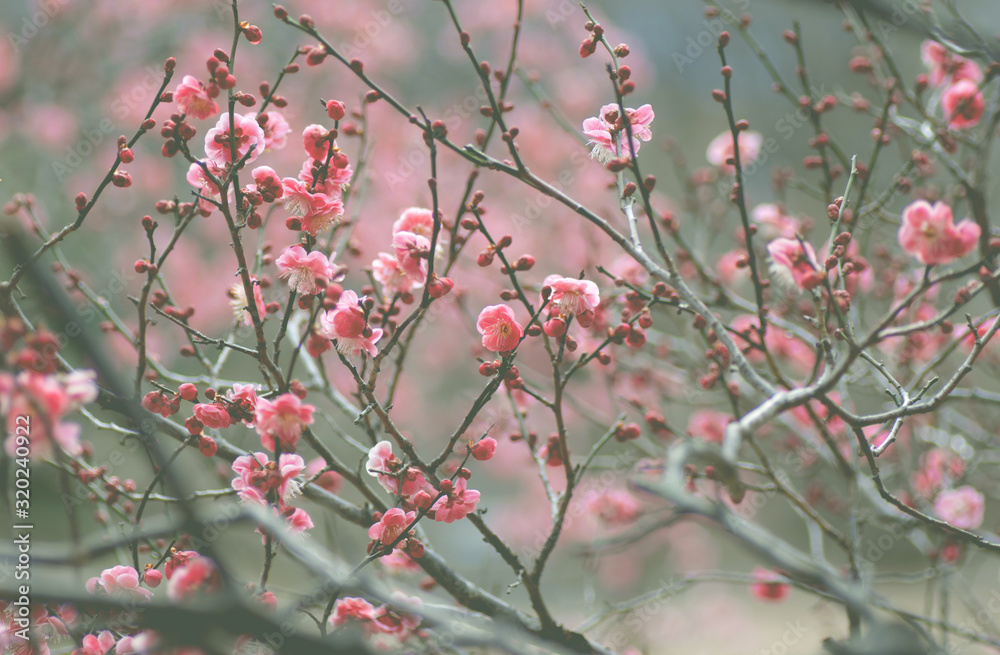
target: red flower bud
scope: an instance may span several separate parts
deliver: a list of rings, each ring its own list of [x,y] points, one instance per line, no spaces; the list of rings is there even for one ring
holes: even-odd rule
[[[210,437],[202,435],[199,439],[198,448],[203,455],[207,457],[211,457],[215,455],[218,449],[215,440]]]
[[[326,108],[328,115],[332,120],[337,121],[342,120],[346,115],[346,110],[345,106],[341,101],[335,100],[331,100],[326,102]]]
[[[180,397],[187,401],[194,401],[197,397],[198,393],[195,385],[191,383],[184,383],[179,386],[178,390]]]

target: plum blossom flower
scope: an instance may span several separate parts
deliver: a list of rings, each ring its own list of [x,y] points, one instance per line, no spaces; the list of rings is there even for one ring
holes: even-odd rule
[[[284,208],[293,215],[300,218],[301,228],[312,236],[316,236],[334,226],[343,214],[343,203],[340,197],[332,197],[322,192],[313,192],[301,181],[294,178],[284,178],[282,182]]]
[[[982,94],[979,89],[978,84],[970,80],[964,79],[954,83],[946,89],[941,98],[942,107],[950,129],[963,129],[973,127],[979,123],[985,108],[985,102]]]
[[[445,496],[438,499],[432,507],[435,513],[434,517],[435,521],[450,523],[464,518],[475,510],[481,495],[479,491],[467,489],[467,483],[464,478],[459,477]]]
[[[702,409],[693,413],[689,419],[687,433],[692,436],[703,439],[709,442],[722,444],[725,430],[731,419],[728,414],[708,409]]]
[[[730,132],[726,131],[719,135],[710,142],[706,152],[707,161],[719,169],[722,174],[729,175],[735,173],[735,165],[729,162],[734,159],[733,140]],[[739,153],[742,166],[754,161],[758,158],[763,142],[763,137],[760,133],[753,131],[740,131],[738,135]]]
[[[116,600],[125,601],[130,600],[147,601],[153,596],[153,592],[140,586],[140,576],[133,567],[120,565],[105,570],[97,577],[89,579],[86,584],[87,591],[92,594],[104,593]]]
[[[220,404],[212,403],[199,403],[194,405],[193,410],[194,415],[204,426],[215,429],[221,429],[228,428],[231,424],[232,419],[226,407]]]
[[[219,112],[219,104],[210,96],[203,83],[190,75],[185,75],[173,92],[173,98],[181,113],[201,120],[211,117]]]
[[[921,58],[930,70],[930,84],[936,87],[941,85],[947,80],[954,82],[962,80],[969,80],[978,85],[983,79],[983,74],[978,64],[957,54],[952,53],[943,44],[930,40],[925,40],[921,45]]]
[[[786,214],[780,205],[771,203],[761,203],[752,210],[752,219],[760,228],[760,234],[765,239],[785,238],[792,239],[802,228],[800,220]]]
[[[257,400],[255,416],[255,428],[261,436],[263,447],[274,450],[276,438],[284,450],[294,451],[304,426],[313,424],[315,407],[302,401],[294,393],[285,393],[272,400],[261,398]]]
[[[946,264],[969,253],[975,247],[980,235],[980,226],[967,219],[955,226],[950,206],[942,202],[937,202],[933,206],[924,200],[917,200],[906,207],[903,212],[901,226],[898,232],[898,239],[902,249],[925,265]]]
[[[326,169],[326,173],[321,183],[315,183],[314,173],[325,163],[325,155],[323,160],[310,158],[305,161],[298,177],[303,182],[309,187],[322,192],[331,197],[338,197],[349,184],[353,177],[353,169],[349,164],[343,168],[331,165]]]
[[[282,183],[276,172],[272,168],[265,166],[260,166],[252,169],[252,176],[255,182],[255,190],[261,193],[265,202],[271,202],[282,197],[284,191]]]
[[[122,637],[117,644],[115,651],[115,655],[145,655],[152,653],[159,652],[160,636],[154,631],[150,630],[146,630],[133,635],[127,635]],[[195,654],[185,650],[185,655],[193,655]],[[195,652],[200,654],[200,650]]]
[[[971,486],[963,486],[956,489],[942,492],[938,496],[934,505],[934,511],[941,519],[958,528],[972,530],[981,526],[984,515],[984,495]]]
[[[27,370],[19,373],[15,376],[0,372],[0,415],[5,416],[6,434],[4,449],[12,458],[15,454],[18,417],[28,417],[31,428],[29,436],[29,456],[34,459],[52,457],[56,448],[60,448],[71,455],[81,455],[80,427],[74,423],[63,421],[65,415],[97,399],[98,389],[94,381],[97,375],[92,371],[82,371],[65,375],[40,373]]]
[[[312,124],[303,129],[303,146],[307,154],[313,159],[322,161],[326,160],[329,149],[337,146],[329,138],[329,130],[318,124]]]
[[[206,173],[206,171],[217,178],[222,175],[222,168],[211,159],[205,159],[198,163],[192,163],[189,167],[185,180],[197,189],[199,193],[207,198],[219,200],[221,196],[220,190]],[[199,208],[208,214],[216,208],[209,201],[202,198],[197,199]]]
[[[344,354],[350,353],[354,356],[358,356],[362,350],[374,357],[378,352],[375,346],[383,334],[383,330],[379,328],[372,329],[368,325],[357,294],[350,289],[342,293],[335,308],[324,313],[320,320],[320,334],[332,340],[336,340],[338,351]]]
[[[824,275],[817,262],[814,248],[807,242],[801,242],[797,239],[779,238],[768,243],[767,248],[771,258],[771,273],[777,281],[789,288],[812,289],[821,283]]]
[[[308,513],[303,508],[288,508],[285,515],[286,523],[289,531],[293,534],[298,535],[314,527],[314,523]],[[266,545],[266,536],[264,542]]]
[[[252,318],[250,313],[247,309],[248,305],[244,286],[242,281],[239,281],[229,288],[227,294],[230,299],[230,305],[232,309],[236,320],[241,322],[246,326],[252,325]],[[261,287],[257,280],[256,276],[251,276],[254,300],[258,316],[262,322],[266,316],[266,307],[262,295]]]
[[[394,591],[392,595],[393,605],[384,605],[376,609],[374,621],[383,634],[380,639],[376,639],[376,646],[381,650],[398,650],[401,644],[418,629],[422,621],[420,616],[410,612],[402,611],[401,607],[414,607],[418,609],[422,607],[422,601],[418,598],[409,596],[399,591]],[[385,636],[391,636],[392,640],[385,640]]]
[[[420,287],[426,282],[427,272],[427,260],[431,245],[430,240],[425,237],[409,232],[396,232],[393,237],[393,246],[396,258],[402,271],[413,281],[413,286]]]
[[[619,115],[619,108],[618,104],[609,104],[602,107],[598,116],[586,119],[583,123],[582,130],[592,146],[591,156],[599,161],[604,163],[617,156],[616,143],[618,137],[626,135],[625,123]],[[650,105],[646,104],[637,109],[625,108],[632,132],[632,149],[637,155],[640,148],[640,141],[649,141],[653,137],[649,127],[654,118],[654,113]],[[630,157],[632,153],[624,140],[621,145],[621,156]]]
[[[233,115],[236,146],[236,158],[241,159],[254,147],[247,161],[252,162],[261,154],[264,149],[265,138],[263,130],[253,116]],[[221,114],[217,125],[206,133],[205,142],[206,155],[221,167],[233,162],[230,140],[230,114],[226,112]]]
[[[245,425],[250,428],[254,427],[253,421],[257,403],[257,386],[250,384],[246,384],[234,383],[231,389],[227,391],[226,396],[229,401],[234,404],[239,406],[243,411],[243,416],[242,420]]]
[[[477,320],[477,330],[482,336],[482,344],[484,348],[493,352],[506,352],[514,350],[517,346],[524,333],[523,328],[516,322],[513,310],[507,304],[500,304],[485,307],[480,313]]]
[[[221,576],[213,560],[207,557],[201,556],[191,560],[186,564],[178,568],[168,582],[167,595],[172,602],[182,602],[196,596],[214,593],[221,587]]]
[[[287,135],[292,131],[287,121],[281,113],[276,111],[266,111],[261,114],[251,113],[247,114],[247,118],[253,118],[260,126],[264,135],[264,150],[271,151],[283,149],[287,144]]]
[[[407,498],[412,497],[420,491],[435,494],[436,492],[423,475],[416,467],[410,467],[404,471],[402,461],[394,455],[390,441],[381,441],[370,449],[366,469],[370,475],[376,478],[380,485],[389,492],[393,494],[399,494]],[[399,485],[402,480],[402,488],[400,493]]]
[[[405,273],[395,255],[383,252],[379,252],[371,264],[373,276],[383,287],[383,294],[390,297],[398,294],[407,293],[420,285],[412,278]]]
[[[593,281],[587,280],[568,278],[553,274],[546,277],[543,283],[543,290],[546,286],[551,289],[549,308],[563,317],[576,316],[578,321],[582,326],[587,327],[592,323],[595,311],[600,303],[600,299],[598,287]]]
[[[287,249],[275,262],[279,270],[279,277],[288,280],[289,288],[302,295],[310,296],[318,293],[327,283],[335,278],[337,274],[336,268],[331,261],[335,254],[329,258],[320,251],[315,250],[307,253],[301,245],[296,245]]]
[[[638,500],[631,494],[623,489],[606,488],[604,489],[592,489],[583,499],[583,503],[588,513],[598,518],[603,522],[610,525],[620,525],[632,522],[639,513],[640,505]]]
[[[179,551],[171,549],[170,554],[164,565],[164,572],[165,576],[169,581],[173,576],[174,572],[181,567],[185,565],[190,561],[201,556],[197,551],[190,550],[184,551]]]
[[[751,574],[754,581],[750,587],[751,594],[760,600],[772,602],[777,602],[786,598],[790,591],[790,587],[786,582],[782,582],[782,577],[775,572],[761,567],[755,567]]]
[[[337,600],[329,620],[330,624],[336,629],[350,622],[370,622],[374,620],[375,616],[375,609],[373,605],[362,598],[356,597],[347,597]]]
[[[106,630],[96,634],[88,634],[83,637],[81,647],[72,651],[72,655],[104,655],[110,652],[116,643],[116,638],[112,632]]]
[[[251,455],[240,456],[233,461],[232,469],[237,475],[231,483],[232,488],[237,491],[241,499],[247,502],[266,504],[268,493],[272,490],[277,491],[278,507],[282,508],[300,493],[301,488],[296,479],[305,469],[305,463],[301,456],[293,453],[282,453],[279,457],[277,464],[270,462],[268,453],[258,452]]]
[[[434,223],[432,210],[425,208],[415,207],[411,207],[404,210],[400,216],[394,223],[392,227],[392,233],[395,235],[400,232],[409,232],[430,240],[432,236]]]
[[[415,511],[404,512],[401,508],[393,507],[386,512],[377,523],[373,524],[369,529],[368,534],[371,539],[377,540],[384,546],[393,543],[415,519]]]

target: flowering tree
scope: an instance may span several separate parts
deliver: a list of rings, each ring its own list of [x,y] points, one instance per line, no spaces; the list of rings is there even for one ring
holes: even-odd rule
[[[768,653],[825,648],[836,653],[951,653],[968,645],[997,650],[994,601],[964,576],[997,569],[988,498],[997,495],[995,424],[1000,243],[988,203],[990,154],[1000,115],[992,50],[951,2],[945,18],[908,4],[905,19],[934,26],[919,51],[925,70],[909,80],[886,40],[898,25],[858,3],[837,3],[857,49],[841,57],[855,75],[848,91],[816,92],[798,23],[782,35],[796,63],[787,71],[754,39],[750,19],[710,0],[705,11],[721,86],[703,98],[722,134],[703,147],[707,165],[689,168],[686,139],[671,139],[644,96],[644,61],[586,9],[467,7],[445,0],[430,7],[448,35],[447,47],[473,84],[473,109],[436,108],[432,91],[411,101],[378,74],[392,58],[328,36],[351,12],[317,9],[317,17],[234,0],[223,7],[232,40],[213,42],[206,69],[167,59],[145,108],[134,110],[134,134],[119,136],[102,177],[75,195],[72,221],[61,224],[44,216],[60,196],[13,195],[3,227],[10,265],[0,284],[0,396],[15,548],[5,547],[0,639],[10,652],[139,653],[490,652],[661,653],[663,615],[685,616],[702,646],[734,610],[702,599],[700,616],[667,602],[692,586],[742,586],[749,603],[779,603],[795,596],[821,603],[819,626],[780,630]],[[793,170],[774,167],[768,201],[752,200],[751,177],[782,144],[739,117],[753,98],[741,98],[734,82],[753,68],[766,73],[810,137],[809,152]],[[83,266],[103,239],[113,240],[133,271],[120,298],[108,299]],[[546,95],[547,76],[576,55],[587,100],[564,107]],[[302,39],[283,66],[254,55],[266,31]],[[545,55],[531,26],[537,18],[583,42]],[[664,149],[678,177],[674,189],[648,173],[647,152]],[[872,120],[871,144],[854,155],[842,145]],[[122,209],[132,219],[103,234],[100,212]],[[155,175],[186,172],[178,186],[157,186]],[[922,602],[887,586],[895,582],[918,586]]]

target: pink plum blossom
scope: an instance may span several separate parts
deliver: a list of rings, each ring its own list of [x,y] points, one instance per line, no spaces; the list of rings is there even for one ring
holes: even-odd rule
[[[752,211],[752,219],[759,227],[759,232],[762,238],[767,239],[786,238],[791,239],[802,230],[801,221],[786,214],[781,206],[773,203],[763,203],[756,206]]]
[[[485,307],[479,314],[476,327],[482,338],[482,346],[491,352],[508,352],[514,350],[518,345],[524,333],[523,328],[516,322],[513,310],[508,305],[500,304]]]
[[[309,157],[316,160],[325,161],[329,150],[332,144],[329,138],[329,130],[318,124],[312,124],[303,129],[303,146]]]
[[[279,457],[277,466],[271,462],[267,453],[258,452],[251,455],[238,456],[233,462],[232,469],[238,476],[231,481],[232,488],[237,491],[242,500],[262,504],[267,502],[268,493],[272,490],[276,491],[279,508],[283,507],[300,493],[300,487],[296,479],[305,469],[304,459],[295,453],[282,453]]]
[[[568,278],[557,275],[548,275],[543,282],[543,288],[551,288],[551,295],[549,299],[550,313],[554,313],[565,317],[576,316],[579,323],[585,327],[589,326],[593,320],[594,312],[600,303],[600,299],[598,287],[593,281],[587,280]]]
[[[346,597],[336,601],[334,608],[329,620],[330,624],[336,629],[350,622],[372,622],[375,618],[375,609],[373,605],[364,599],[356,597]]]
[[[480,491],[467,489],[467,481],[460,476],[454,483],[452,489],[447,494],[436,501],[432,508],[435,513],[434,517],[435,521],[450,523],[464,518],[469,514],[475,511],[476,506],[480,499]]]
[[[429,241],[432,237],[434,223],[432,210],[418,207],[411,207],[404,210],[400,216],[394,223],[392,227],[392,232],[394,236],[400,232],[409,232],[425,238]]]
[[[18,417],[27,417],[31,427],[30,434],[29,451],[31,459],[54,457],[56,448],[60,448],[72,456],[81,455],[80,430],[79,425],[62,420],[67,414],[97,399],[98,393],[94,371],[82,371],[66,374],[48,374],[29,371],[22,371],[15,376],[0,371],[0,415],[5,415],[6,437],[3,448],[13,458],[18,444],[16,440]]]
[[[299,174],[298,178],[308,186],[331,197],[338,197],[349,184],[353,177],[353,168],[349,165],[341,169],[332,165],[327,168],[325,176],[320,184],[316,184],[313,172],[323,165],[326,157],[322,160],[309,158],[305,161]]]
[[[96,634],[89,634],[84,636],[82,640],[81,647],[73,651],[71,655],[105,655],[111,652],[116,643],[116,638],[112,632],[106,630]]]
[[[934,506],[934,511],[941,519],[958,528],[969,530],[973,530],[981,526],[984,518],[984,495],[971,486],[963,486],[956,489],[941,492],[936,499]]]
[[[619,525],[631,523],[638,515],[640,508],[639,501],[631,494],[623,489],[611,488],[591,489],[582,499],[587,512],[609,525]]]
[[[253,421],[257,403],[257,386],[250,384],[246,384],[234,383],[231,389],[227,391],[226,396],[228,400],[242,408],[244,412],[243,424],[250,428],[254,427]]]
[[[975,246],[980,235],[980,227],[968,218],[955,226],[951,207],[943,202],[936,202],[933,206],[924,200],[917,200],[906,207],[903,212],[902,223],[898,232],[898,239],[902,249],[925,265],[936,265],[948,263],[969,253]]]
[[[371,264],[373,277],[383,286],[383,295],[391,297],[397,294],[407,293],[421,285],[404,272],[401,265],[394,254],[380,252]]]
[[[181,113],[188,117],[192,117],[201,120],[211,117],[219,112],[219,105],[208,93],[204,85],[192,75],[185,75],[173,92],[173,99]]]
[[[220,404],[212,403],[199,403],[194,405],[193,411],[194,416],[206,427],[216,429],[222,429],[227,428],[231,425],[232,419],[226,407]]]
[[[104,570],[101,576],[89,579],[86,584],[87,591],[93,594],[100,592],[108,595],[117,600],[125,601],[130,600],[146,601],[153,597],[153,592],[140,586],[140,576],[133,567],[120,565]]]
[[[336,277],[337,271],[330,258],[317,250],[307,253],[301,245],[296,245],[289,248],[276,259],[275,263],[279,270],[279,277],[288,280],[289,288],[300,294],[310,296],[319,293],[328,282]]]
[[[294,451],[304,426],[314,423],[313,415],[315,406],[303,402],[294,393],[285,393],[272,400],[261,398],[257,400],[255,416],[255,428],[261,436],[263,447],[274,450],[276,438],[285,451]]]
[[[341,295],[335,308],[324,313],[320,319],[320,334],[337,342],[338,351],[344,354],[349,353],[355,357],[359,355],[362,350],[374,357],[378,352],[375,346],[383,334],[383,330],[379,328],[372,329],[368,325],[357,294],[351,290],[346,290]]]
[[[213,560],[207,557],[202,556],[190,560],[188,563],[175,570],[167,585],[167,595],[170,600],[175,603],[189,600],[194,597],[213,593],[219,590],[221,586],[221,576]]]
[[[271,202],[282,197],[284,191],[281,179],[272,168],[265,166],[260,166],[253,169],[251,174],[255,182],[256,191],[260,192],[264,197],[265,202]]]
[[[302,182],[294,178],[283,178],[282,183],[284,208],[294,216],[299,217],[301,224],[301,229],[312,236],[316,236],[334,226],[343,215],[343,201],[338,197],[332,197],[322,192],[313,192]]]
[[[983,81],[983,73],[979,66],[974,62],[950,51],[942,44],[932,40],[925,40],[921,45],[921,57],[924,63],[930,70],[930,84],[936,87],[940,86],[946,81],[956,82],[962,80],[968,80],[973,82],[977,85]]]
[[[619,115],[619,105],[609,104],[602,107],[598,117],[592,117],[585,120],[582,127],[583,133],[589,140],[589,145],[592,145],[591,156],[603,163],[618,156],[616,143],[621,137],[621,157],[631,157],[630,147],[623,141],[626,134],[625,123]],[[654,113],[650,105],[646,104],[637,109],[625,108],[631,126],[632,134],[632,149],[637,155],[640,148],[640,141],[649,141],[653,137],[649,127],[654,118]],[[613,116],[616,120],[610,120]]]
[[[412,511],[406,512],[396,506],[386,511],[379,521],[371,526],[368,531],[369,537],[374,540],[378,540],[382,545],[392,544],[415,519],[415,512]]]
[[[264,150],[267,151],[279,150],[285,147],[287,143],[287,136],[291,129],[287,121],[281,113],[273,110],[267,111],[259,115],[255,113],[247,114],[247,117],[252,118],[260,125],[264,135]]]
[[[289,532],[294,535],[299,535],[314,527],[314,523],[308,513],[303,508],[287,508],[284,515]],[[263,543],[266,544],[266,535]]]
[[[431,245],[428,238],[409,232],[396,232],[393,237],[393,246],[396,258],[402,271],[412,280],[413,286],[420,287],[426,282],[427,272],[427,263]]]
[[[248,304],[244,285],[242,281],[238,281],[228,289],[228,294],[230,301],[230,305],[236,320],[241,322],[245,325],[249,326],[253,324],[251,315],[247,308]],[[263,298],[261,287],[255,275],[251,277],[255,305],[259,319],[262,321],[266,318],[266,307]]]
[[[165,576],[169,581],[173,576],[174,572],[181,567],[185,565],[190,561],[201,556],[197,551],[190,550],[184,551],[171,550],[170,554],[164,565],[164,572]]]
[[[706,159],[724,175],[731,175],[735,173],[735,165],[729,161],[734,159],[733,140],[730,131],[725,131],[712,140],[707,148]],[[740,131],[738,137],[739,150],[741,165],[745,166],[750,162],[757,161],[763,142],[763,135],[754,131]]]
[[[714,443],[723,443],[725,430],[731,420],[730,415],[710,409],[703,409],[695,412],[690,417],[687,430],[689,435]]]
[[[253,146],[253,150],[247,161],[252,162],[261,154],[264,149],[265,138],[263,130],[253,116],[233,115],[236,143],[236,159],[242,159]],[[206,155],[221,167],[233,162],[230,139],[230,116],[227,112],[220,115],[217,125],[206,133],[205,142]]]
[[[375,477],[381,486],[394,495],[398,493],[407,498],[411,497],[421,491],[436,495],[435,491],[416,467],[410,467],[404,471],[402,461],[394,455],[390,441],[381,441],[370,449],[366,469],[371,476]],[[400,494],[399,485],[402,479],[402,489]]]
[[[811,289],[821,284],[825,275],[817,262],[815,251],[809,242],[800,243],[798,239],[779,238],[768,243],[767,248],[771,258],[771,264],[770,269],[773,277],[779,282],[788,288]]]
[[[979,123],[985,108],[985,101],[976,82],[964,79],[954,83],[946,89],[941,98],[941,104],[950,129],[963,129],[973,127]]]

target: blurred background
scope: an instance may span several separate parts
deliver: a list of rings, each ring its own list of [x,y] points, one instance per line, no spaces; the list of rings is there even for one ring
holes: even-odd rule
[[[160,85],[165,58],[177,57],[175,84],[186,73],[205,80],[205,61],[218,46],[229,50],[233,21],[227,2],[198,0],[11,0],[0,4],[0,199],[33,193],[38,219],[51,231],[72,221],[74,194],[93,191],[113,160],[118,135],[133,135]],[[723,210],[691,215],[674,165],[681,157],[691,170],[706,166],[707,143],[727,128],[724,112],[709,94],[722,83],[715,47],[719,19],[706,18],[702,1],[595,0],[587,4],[613,43],[627,43],[636,90],[626,104],[654,107],[653,141],[642,148],[643,170],[658,177],[655,205],[678,220],[689,245],[707,262],[732,246],[737,219]],[[582,60],[577,53],[586,17],[571,0],[527,0],[509,122],[521,128],[520,144],[528,167],[621,226],[612,177],[587,157],[575,129],[613,99],[603,52]],[[324,35],[406,105],[446,121],[453,142],[470,144],[486,122],[477,111],[485,101],[441,4],[417,0],[293,0],[284,4],[293,16],[309,12]],[[843,610],[796,590],[784,603],[769,605],[752,599],[745,584],[705,583],[611,619],[592,633],[647,653],[815,652],[822,638],[846,633]],[[572,628],[613,602],[676,584],[686,572],[720,570],[746,573],[760,563],[707,524],[679,522],[625,548],[589,555],[582,545],[625,529],[576,511],[544,583],[562,621]],[[466,262],[455,277],[460,293],[430,317],[413,350],[393,410],[417,445],[436,454],[482,385],[471,362],[481,351],[473,328],[477,310],[503,286],[501,275]],[[186,162],[160,156],[161,139],[155,131],[138,142],[130,189],[109,188],[82,230],[63,249],[74,270],[134,328],[134,309],[127,297],[142,288],[132,262],[146,254],[140,219],[161,199],[190,199]],[[391,242],[391,223],[409,206],[429,206],[427,154],[419,133],[380,101],[365,108],[366,162],[347,213],[355,228],[338,261],[351,269],[343,286],[359,290],[369,283],[363,269]],[[536,256],[537,283],[549,272],[574,277],[583,269],[613,296],[596,263],[624,274],[628,262],[568,210],[499,176],[482,175],[476,186],[485,190],[493,234],[513,233],[515,250]],[[826,1],[720,0],[724,9],[752,15],[751,31],[790,86],[795,82],[796,53],[781,37],[798,20],[815,95],[862,95],[879,102],[868,80],[847,68],[858,40],[842,28],[842,14]],[[690,388],[677,371],[698,360],[703,347],[664,318],[654,345],[664,367],[634,366],[635,378],[611,380],[592,370],[580,377],[579,406],[570,418],[574,441],[583,453],[635,396],[645,398],[683,432],[690,409],[724,400]],[[825,205],[803,193],[775,194],[771,174],[785,167],[817,184],[818,174],[801,170],[813,129],[795,120],[794,107],[772,89],[772,78],[738,36],[728,50],[736,115],[778,145],[747,178],[750,205],[784,200],[789,212],[805,219],[825,219]],[[522,553],[532,553],[547,532],[547,505],[524,445],[505,438],[520,429],[506,398],[496,398],[469,431],[474,436],[491,428],[502,444],[496,460],[476,467],[473,487],[483,490],[487,521]],[[194,225],[163,274],[178,305],[197,307],[192,324],[208,335],[224,336],[233,325],[228,296],[235,268],[224,223],[217,214]],[[290,102],[282,112],[292,127],[287,146],[256,161],[294,177],[302,165],[301,130],[310,123],[330,123],[319,101],[334,98],[359,111],[365,90],[331,58],[286,77],[280,91]],[[240,0],[240,16],[263,29],[260,46],[241,45],[236,64],[237,88],[256,94],[260,81],[272,81],[297,48],[310,42],[274,19],[269,1]],[[459,569],[493,593],[526,603],[502,561],[482,545],[469,525],[428,526],[433,544]],[[68,500],[54,470],[38,470],[35,488],[48,490],[35,539],[68,542],[67,506],[86,534],[113,533],[121,519],[97,504]],[[478,55],[503,68],[508,55],[516,3],[457,0],[456,9]],[[905,1],[880,4],[887,14],[885,38],[908,85],[925,69],[918,54],[925,23]],[[908,539],[887,541],[875,526],[862,537],[866,562],[909,583],[928,575],[927,560]],[[996,563],[970,551],[960,570],[954,617],[1000,594]],[[96,463],[107,462],[121,478],[149,480],[148,462],[138,449],[81,421]],[[598,462],[594,493],[625,487],[639,458],[659,456],[663,445],[647,434],[634,449],[609,450]],[[872,117],[840,106],[824,119],[843,151],[867,159],[872,148]],[[312,535],[354,562],[363,557],[366,535],[305,503],[316,523]],[[220,532],[238,576],[254,580],[264,557],[258,536],[241,527]],[[764,498],[752,516],[804,549],[808,537],[785,503]],[[441,156],[442,208],[455,215],[470,166],[447,152]],[[195,366],[177,355],[184,335],[162,324],[150,336],[151,355],[165,365],[193,375]],[[281,603],[289,602],[310,578],[280,557],[272,586]],[[995,0],[966,0],[960,9],[990,39],[1000,26]],[[77,587],[120,559],[42,571],[48,578]],[[927,587],[886,580],[879,590],[915,611],[925,611]],[[205,488],[226,488],[232,475],[192,453],[184,463]],[[248,240],[279,252],[295,240],[279,218]],[[910,151],[889,147],[872,189],[887,185]],[[360,435],[347,417],[324,405],[317,429]],[[526,380],[546,380],[546,364],[539,350],[517,361]],[[108,346],[127,372],[136,356],[124,339],[109,336]],[[544,439],[554,426],[537,407],[528,411],[528,428]],[[260,449],[256,434],[236,426],[225,437],[242,448]],[[226,379],[253,380],[256,368],[233,359]],[[871,225],[872,243],[895,243],[895,225]],[[422,574],[380,567],[376,573],[412,586]],[[337,387],[350,392],[349,375],[330,357],[327,368]],[[45,300],[31,295],[22,301],[30,316],[45,316]],[[340,144],[356,164],[362,139],[342,136]],[[640,498],[646,518],[662,516],[665,508]],[[159,123],[168,118],[173,106],[163,105],[153,114]],[[199,121],[197,143],[216,120]],[[284,285],[276,284],[264,299],[281,299]],[[994,615],[980,629],[997,634]],[[677,406],[658,405],[669,390]],[[86,361],[67,344],[70,361]],[[498,139],[490,151],[503,158]]]

